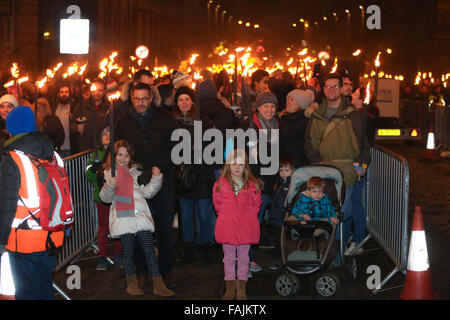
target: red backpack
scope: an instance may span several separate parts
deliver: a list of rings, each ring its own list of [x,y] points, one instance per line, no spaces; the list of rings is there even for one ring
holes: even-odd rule
[[[70,228],[73,222],[73,213],[72,200],[69,185],[69,179],[67,174],[65,168],[59,165],[58,161],[62,162],[61,158],[57,159],[58,155],[54,154],[51,160],[47,160],[39,159],[28,154],[26,155],[37,169],[38,177],[38,190],[40,214],[38,219],[30,212],[31,216],[39,223],[43,230],[52,232],[64,230]]]

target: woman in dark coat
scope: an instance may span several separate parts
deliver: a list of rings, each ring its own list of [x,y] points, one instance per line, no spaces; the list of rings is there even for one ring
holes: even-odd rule
[[[314,93],[309,90],[305,90],[295,89],[288,93],[286,100],[286,108],[281,115],[279,123],[280,135],[280,156],[289,155],[295,159],[295,168],[302,167],[305,163],[304,138],[308,120],[308,119],[305,115],[305,110],[314,100]]]
[[[189,87],[180,87],[175,94],[175,99],[176,105],[173,114],[177,121],[178,127],[189,131],[191,135],[191,164],[184,165],[184,170],[191,170],[190,175],[192,183],[187,184],[176,178],[177,194],[180,209],[183,246],[183,256],[180,260],[184,263],[191,263],[194,259],[194,236],[196,244],[200,245],[202,256],[205,263],[210,263],[209,254],[213,240],[213,230],[212,189],[215,181],[214,170],[212,167],[205,164],[193,164],[194,148],[194,122],[196,119],[196,111],[194,93]],[[202,131],[206,130],[214,126],[207,116],[201,115],[199,121],[202,121]],[[196,230],[196,238],[194,235]]]

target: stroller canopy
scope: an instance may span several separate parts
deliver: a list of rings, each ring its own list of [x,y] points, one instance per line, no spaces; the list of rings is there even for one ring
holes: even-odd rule
[[[342,204],[341,199],[341,194],[343,182],[343,176],[340,170],[334,166],[321,164],[319,165],[315,165],[305,166],[297,169],[292,175],[287,197],[286,198],[286,204],[291,203],[301,185],[307,182],[309,178],[316,176],[320,177],[323,179],[330,179],[334,181],[338,198],[339,204]]]

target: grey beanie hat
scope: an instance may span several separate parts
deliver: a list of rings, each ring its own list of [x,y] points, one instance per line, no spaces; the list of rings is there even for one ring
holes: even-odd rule
[[[271,92],[263,92],[258,95],[256,99],[256,107],[257,109],[261,106],[267,103],[273,103],[278,109],[278,101],[276,95]]]
[[[314,95],[313,91],[309,90],[310,89],[304,90],[299,89],[295,89],[293,90],[287,94],[287,97],[292,97],[298,104],[301,108],[301,109],[305,110],[314,100]]]

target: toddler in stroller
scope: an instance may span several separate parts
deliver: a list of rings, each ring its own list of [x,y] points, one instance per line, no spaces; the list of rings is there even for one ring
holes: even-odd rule
[[[339,286],[339,278],[332,272],[327,270],[340,249],[335,235],[339,222],[338,215],[342,202],[343,176],[340,170],[335,167],[327,165],[312,165],[298,168],[292,176],[286,201],[286,212],[281,234],[281,256],[283,264],[282,272],[276,281],[276,290],[280,295],[285,296],[295,294],[299,287],[299,275],[308,275],[315,274],[315,289],[322,296],[328,297],[337,293]]]

